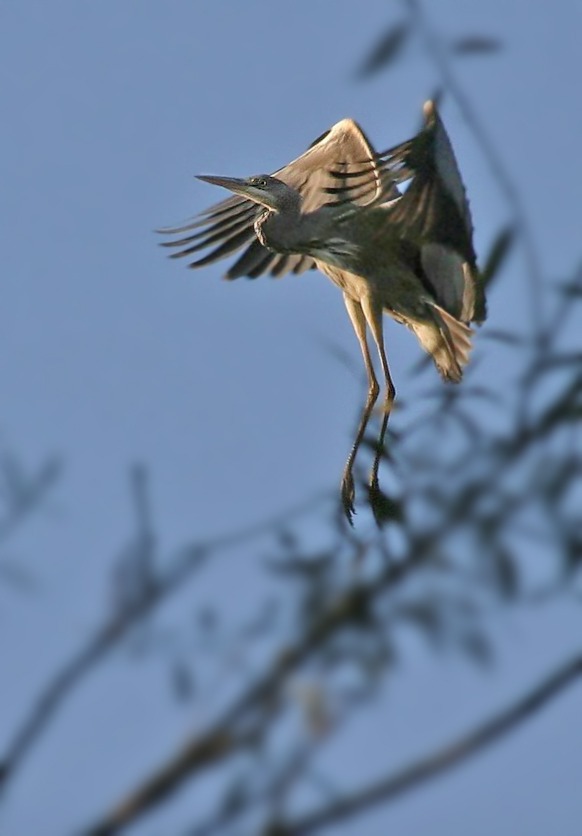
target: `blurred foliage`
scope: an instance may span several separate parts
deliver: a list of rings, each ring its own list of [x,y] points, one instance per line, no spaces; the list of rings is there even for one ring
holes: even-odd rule
[[[11,556],[7,551],[12,537],[28,522],[31,516],[43,510],[53,487],[61,474],[61,463],[55,458],[46,459],[32,474],[13,453],[6,451],[0,455],[0,546],[3,550],[0,554],[0,583],[20,592],[30,592],[38,586],[31,574],[22,566],[22,562]]]
[[[361,65],[356,75],[361,80],[366,79],[395,61],[400,57],[412,30],[409,22],[402,22],[391,27],[382,35],[374,47]]]
[[[301,819],[293,813],[293,799],[302,787],[322,795],[321,785],[329,789],[334,777],[320,776],[316,757],[328,741],[340,734],[353,713],[366,709],[415,636],[431,651],[455,651],[478,665],[490,665],[496,649],[488,625],[500,606],[536,600],[574,586],[582,565],[582,451],[578,445],[578,422],[582,416],[582,353],[567,345],[568,326],[582,314],[582,270],[567,281],[547,288],[546,320],[538,333],[511,334],[485,326],[482,343],[494,343],[503,375],[479,373],[480,357],[468,369],[463,386],[445,386],[439,383],[425,391],[422,411],[413,403],[399,402],[385,449],[383,470],[388,487],[371,498],[379,528],[362,505],[356,529],[350,529],[334,496],[328,511],[305,509],[327,523],[317,549],[303,541],[302,514],[259,528],[253,536],[262,542],[268,533],[268,548],[262,564],[269,580],[267,598],[248,623],[229,624],[228,611],[201,609],[189,629],[191,651],[178,658],[170,652],[170,682],[179,700],[204,698],[204,680],[230,682],[230,700],[212,699],[214,711],[207,728],[189,739],[175,757],[86,834],[111,834],[158,803],[184,781],[211,767],[216,781],[223,784],[222,799],[186,832],[191,836],[223,832],[235,824],[242,833],[303,834],[399,793],[404,788],[446,767],[464,752],[486,744],[580,674],[582,662],[561,671],[501,717],[441,754],[366,788],[348,801],[325,788],[321,808]],[[484,266],[490,283],[505,266],[510,250],[520,242],[515,229],[504,226],[494,240]],[[157,582],[164,590],[175,566],[160,570]],[[208,556],[223,547],[195,547]],[[377,442],[367,441],[371,457]]]

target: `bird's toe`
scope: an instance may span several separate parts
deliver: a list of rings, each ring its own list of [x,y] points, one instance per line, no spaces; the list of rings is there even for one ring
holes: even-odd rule
[[[353,477],[351,472],[344,474],[342,479],[341,490],[341,500],[344,513],[347,518],[349,523],[353,526],[353,516],[355,512],[354,502],[355,498],[355,490]]]

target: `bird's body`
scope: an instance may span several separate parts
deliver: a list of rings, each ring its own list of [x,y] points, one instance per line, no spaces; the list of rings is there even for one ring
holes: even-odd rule
[[[166,245],[186,247],[175,255],[188,255],[220,241],[217,248],[190,266],[203,266],[247,245],[244,253],[227,273],[227,279],[245,275],[253,278],[268,270],[275,276],[317,267],[342,290],[346,306],[360,344],[369,380],[369,393],[356,439],[344,473],[342,496],[348,518],[353,510],[352,465],[379,391],[365,335],[369,327],[379,352],[386,385],[385,416],[371,479],[371,492],[378,491],[377,473],[388,417],[395,393],[384,350],[382,324],[383,312],[409,327],[432,357],[443,378],[456,382],[462,378],[462,367],[468,362],[472,333],[468,323],[485,318],[485,302],[472,243],[472,225],[466,197],[450,141],[432,102],[425,104],[425,126],[415,138],[378,156],[357,124],[344,119],[314,143],[306,153],[275,174],[243,179],[216,177],[199,178],[234,191],[235,196],[207,210],[203,218],[171,232],[188,232],[188,236]],[[410,178],[410,185],[403,195],[396,184]]]
[[[329,204],[309,213],[301,212],[301,199],[298,193],[292,214],[266,210],[255,222],[255,233],[263,246],[279,254],[298,253],[314,258],[317,267],[337,285],[351,303],[372,308],[379,308],[397,321],[405,324],[414,332],[425,349],[432,355],[443,378],[457,382],[461,379],[463,366],[468,362],[471,332],[461,319],[463,312],[463,294],[446,282],[441,288],[432,284],[423,259],[423,249],[435,261],[443,245],[433,241],[432,257],[429,241],[416,236],[393,217],[400,197],[376,206],[362,207],[355,204]]]

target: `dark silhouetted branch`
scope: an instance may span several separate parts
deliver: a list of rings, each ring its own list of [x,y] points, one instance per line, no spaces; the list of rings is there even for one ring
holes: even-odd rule
[[[527,694],[483,724],[436,752],[362,789],[293,821],[271,824],[264,832],[264,836],[304,836],[399,796],[437,777],[477,753],[529,719],[582,676],[582,655],[579,655],[553,672]]]
[[[223,536],[180,549],[166,570],[158,572],[157,577],[144,587],[142,595],[134,599],[107,619],[89,638],[81,649],[54,675],[33,705],[27,717],[15,733],[0,762],[0,790],[4,789],[40,735],[46,728],[64,702],[80,684],[113,650],[117,649],[124,638],[174,592],[178,591],[211,556],[234,545],[240,546],[282,523],[316,507],[330,495],[326,492],[314,496],[292,508],[269,519]],[[144,512],[143,480],[133,472],[132,483],[136,505]],[[138,516],[138,522],[142,527],[138,533],[143,537],[143,517]]]
[[[386,565],[372,581],[352,586],[333,601],[295,644],[281,651],[277,659],[269,668],[266,673],[248,688],[205,734],[193,736],[166,764],[123,800],[99,822],[84,832],[84,836],[110,836],[148,811],[209,763],[205,755],[216,739],[228,739],[229,745],[221,750],[221,757],[240,751],[241,746],[255,740],[275,712],[278,700],[288,676],[318,651],[339,629],[362,621],[375,599],[406,578],[425,561],[432,551],[432,539],[419,541],[413,557],[404,562]],[[240,732],[241,728],[246,730],[243,737]]]

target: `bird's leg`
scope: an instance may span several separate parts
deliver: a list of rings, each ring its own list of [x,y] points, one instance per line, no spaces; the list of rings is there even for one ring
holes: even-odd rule
[[[374,459],[369,482],[372,510],[374,510],[374,500],[378,498],[379,492],[378,471],[384,447],[385,436],[387,431],[388,423],[396,392],[391,377],[384,347],[383,334],[383,311],[381,306],[367,298],[362,301],[362,308],[376,344],[380,358],[385,382],[385,388],[384,411]]]
[[[355,512],[354,505],[354,498],[355,494],[353,476],[353,467],[358,450],[367,427],[368,422],[379,392],[379,386],[373,368],[366,337],[366,319],[360,303],[351,299],[344,293],[344,301],[361,348],[368,378],[369,387],[366,402],[361,417],[357,433],[343,472],[341,488],[341,493],[343,508],[349,522],[353,524],[352,517]]]

